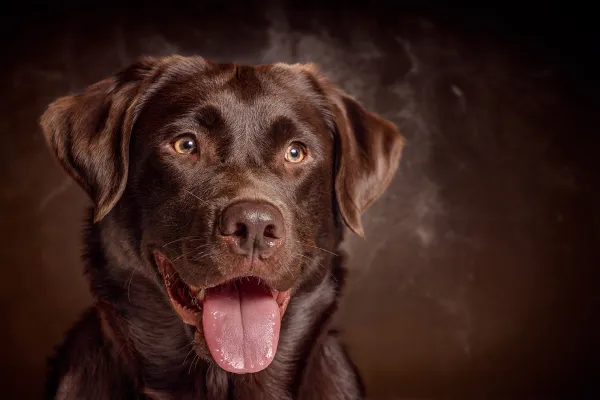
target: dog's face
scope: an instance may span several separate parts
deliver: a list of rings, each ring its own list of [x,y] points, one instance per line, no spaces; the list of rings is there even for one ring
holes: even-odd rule
[[[214,359],[222,368],[235,373],[257,372],[267,367],[276,354],[281,319],[293,294],[322,279],[338,240],[337,227],[339,215],[354,232],[362,234],[360,214],[386,189],[397,167],[403,140],[392,124],[364,110],[357,102],[326,81],[313,66],[276,64],[253,67],[230,64],[216,64],[200,58],[173,57],[161,59],[144,59],[114,77],[90,86],[84,93],[56,100],[41,119],[46,138],[65,168],[94,199],[96,221],[115,214],[129,216],[121,219],[122,229],[132,230],[139,249],[139,260],[155,273],[157,285],[185,323],[196,327],[197,354]]]

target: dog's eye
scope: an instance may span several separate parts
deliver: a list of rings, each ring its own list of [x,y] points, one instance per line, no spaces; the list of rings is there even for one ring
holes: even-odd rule
[[[287,149],[285,155],[285,160],[291,163],[299,163],[305,160],[307,154],[306,149],[303,144],[297,142],[293,142],[295,143],[290,144]]]
[[[193,154],[197,152],[197,145],[196,140],[191,136],[187,135],[177,139],[173,144],[173,147],[176,152],[180,154]]]

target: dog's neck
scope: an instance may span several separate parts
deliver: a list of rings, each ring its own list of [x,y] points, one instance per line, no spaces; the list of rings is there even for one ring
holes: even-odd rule
[[[93,293],[97,296],[102,315],[105,334],[112,342],[116,360],[131,372],[134,383],[150,398],[197,398],[202,392],[210,398],[227,398],[235,392],[235,397],[270,398],[286,399],[300,384],[304,367],[315,344],[326,331],[344,280],[342,257],[333,258],[332,264],[324,268],[311,290],[301,291],[293,295],[283,320],[277,353],[270,367],[256,374],[238,375],[229,373],[197,357],[193,347],[194,327],[185,325],[173,309],[166,294],[158,288],[160,284],[150,269],[140,267],[141,259],[135,249],[125,247],[130,241],[113,237],[123,233],[118,229],[110,229],[110,219],[100,224],[91,225],[88,234],[88,261],[87,270]],[[102,240],[108,232],[111,236],[110,240]]]

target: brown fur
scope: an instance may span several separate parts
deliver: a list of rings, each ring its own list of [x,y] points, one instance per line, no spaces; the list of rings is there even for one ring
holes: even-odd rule
[[[82,93],[64,97],[51,104],[41,120],[44,135],[64,168],[88,193],[95,204],[86,235],[86,271],[97,303],[70,332],[54,358],[48,384],[48,396],[60,398],[110,398],[197,399],[259,398],[264,399],[362,398],[360,379],[329,323],[344,283],[343,257],[335,255],[342,238],[343,222],[359,235],[364,234],[360,217],[363,211],[384,192],[397,168],[403,140],[392,124],[371,113],[325,79],[313,65],[264,65],[256,67],[214,63],[199,57],[170,57],[161,59],[145,58],[114,76],[90,86]],[[212,362],[201,332],[183,322],[174,311],[151,255],[158,248],[176,262],[174,267],[186,283],[200,286],[253,273],[278,290],[292,289],[292,297],[282,323],[279,346],[272,365],[256,374],[237,375],[225,372]],[[242,198],[270,201],[281,211],[287,232],[284,245],[267,261],[253,267],[240,262],[215,239],[215,223],[224,207]],[[301,140],[310,150],[310,161],[292,167],[283,163],[283,153],[290,140]],[[197,155],[183,157],[173,153],[169,144],[182,133],[195,135],[200,151]]]

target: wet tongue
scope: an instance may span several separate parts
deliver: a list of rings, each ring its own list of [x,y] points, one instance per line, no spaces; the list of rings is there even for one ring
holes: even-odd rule
[[[270,289],[253,280],[235,282],[208,289],[204,299],[202,320],[204,335],[211,354],[218,365],[225,370],[234,373],[252,373],[265,369],[273,360],[277,347],[280,328],[280,316],[278,305],[273,297]]]

